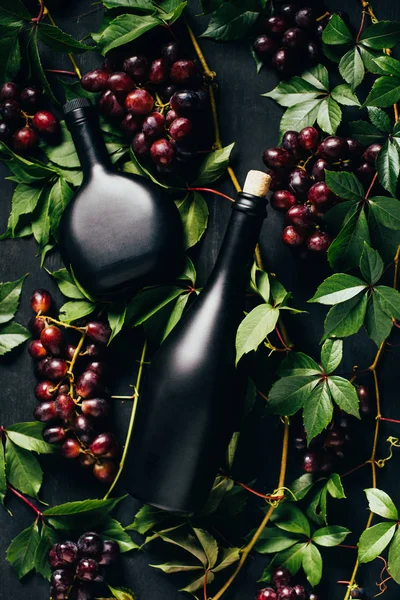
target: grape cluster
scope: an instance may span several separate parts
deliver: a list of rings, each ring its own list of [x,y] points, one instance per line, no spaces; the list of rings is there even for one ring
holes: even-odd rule
[[[295,449],[300,453],[302,468],[306,473],[317,473],[328,474],[336,470],[341,467],[346,456],[351,454],[352,448],[351,421],[348,416],[342,412],[338,412],[326,430],[312,440],[311,444],[307,447],[306,433],[303,426],[299,423],[295,424],[295,435],[293,439]],[[366,386],[361,385],[357,387],[361,417],[367,417],[372,413],[370,392]]]
[[[65,458],[78,459],[81,465],[92,469],[96,478],[105,483],[111,483],[116,473],[119,450],[115,436],[109,432],[102,432],[97,424],[109,415],[110,404],[104,384],[106,369],[106,345],[112,332],[107,324],[95,321],[89,322],[82,330],[85,334],[86,345],[79,351],[76,345],[68,343],[60,327],[52,323],[52,318],[47,316],[52,306],[52,299],[48,290],[36,290],[31,297],[31,305],[36,314],[31,323],[31,329],[34,337],[29,346],[29,353],[35,361],[35,373],[39,380],[34,391],[38,403],[34,411],[35,419],[46,424],[42,434],[45,441],[51,444],[59,444],[61,453]]]
[[[332,241],[331,235],[322,229],[322,220],[326,211],[341,200],[329,189],[325,179],[325,169],[332,171],[350,171],[356,174],[366,187],[370,184],[375,174],[375,163],[382,146],[376,143],[364,148],[357,140],[330,135],[321,141],[319,132],[313,127],[305,127],[300,132],[288,131],[284,134],[280,147],[266,149],[263,154],[264,164],[271,169],[271,189],[274,193],[271,198],[271,206],[277,210],[286,211],[285,226],[282,233],[282,241],[293,248],[305,248],[312,253],[325,253]]]
[[[40,136],[48,140],[56,137],[60,130],[59,122],[52,112],[40,108],[43,101],[43,97],[40,89],[34,86],[29,86],[21,89],[19,85],[11,81],[3,84],[0,88],[0,114],[2,118],[0,122],[0,141],[10,144],[13,150],[17,153],[22,154],[32,152],[38,145]]]
[[[302,72],[308,67],[314,66],[320,62],[321,52],[321,39],[323,30],[332,15],[327,16],[324,20],[319,22],[311,7],[300,7],[294,2],[280,7],[276,14],[265,20],[262,26],[263,33],[257,37],[253,44],[254,51],[260,60],[276,69],[280,75],[285,76],[292,75],[297,72]]]
[[[301,585],[293,585],[291,582],[291,574],[287,569],[280,567],[275,569],[272,575],[271,585],[261,590],[257,593],[256,600],[319,600],[319,597],[313,592],[310,593],[306,591],[305,587]]]
[[[132,139],[132,149],[139,160],[148,158],[155,164],[159,174],[166,175],[184,170],[198,158],[198,146],[196,142],[199,129],[203,128],[202,116],[207,105],[208,93],[202,84],[202,80],[196,63],[190,59],[182,57],[181,49],[178,42],[172,40],[161,47],[160,57],[150,60],[143,54],[136,54],[119,61],[116,71],[111,69],[107,64],[102,68],[89,71],[83,76],[81,83],[84,89],[91,92],[101,92],[98,104],[99,112],[119,123],[125,134]]]
[[[48,560],[52,570],[51,581],[50,600],[93,600],[98,595],[94,593],[95,584],[104,581],[103,569],[115,562],[119,554],[119,546],[114,540],[103,540],[96,532],[86,532],[75,542],[69,540],[54,544],[49,553]]]

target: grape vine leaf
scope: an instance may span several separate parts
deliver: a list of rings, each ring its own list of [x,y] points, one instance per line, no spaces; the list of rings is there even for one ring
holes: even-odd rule
[[[40,539],[37,523],[35,521],[32,525],[25,529],[13,539],[7,550],[7,560],[14,568],[19,579],[23,577],[35,568],[35,555]]]
[[[373,24],[362,32],[359,40],[363,45],[377,50],[381,50],[387,48],[393,48],[400,40],[400,23],[392,21],[383,20]]]
[[[62,294],[69,298],[77,300],[81,300],[86,299],[84,295],[75,284],[75,283],[71,275],[66,268],[62,268],[58,270],[53,272],[47,271],[56,281],[59,288]]]
[[[42,432],[45,425],[37,421],[33,422],[26,422],[16,423],[6,428],[8,438],[18,446],[26,450],[35,452],[39,454],[51,454],[57,452],[57,447],[44,441],[42,436]]]
[[[59,310],[59,320],[68,323],[70,323],[86,316],[92,313],[96,308],[96,304],[92,302],[85,300],[72,300],[62,305]]]
[[[368,202],[370,211],[378,222],[385,227],[398,231],[400,228],[400,203],[398,199],[380,196],[378,197],[370,198]]]
[[[341,122],[342,118],[342,112],[340,107],[337,101],[330,96],[330,97],[323,99],[319,107],[317,118],[317,122],[321,129],[327,133],[331,135],[335,134]]]
[[[352,42],[353,38],[352,34],[346,24],[341,17],[337,14],[333,14],[327,25],[324,29],[322,36],[322,39],[325,44],[332,45],[342,45],[347,44]]]
[[[14,322],[10,322],[0,327],[0,357],[11,351],[22,344],[26,341],[31,337],[29,331],[19,324]]]
[[[109,585],[108,586],[108,587],[114,598],[118,600],[136,600],[136,597],[132,591],[126,588],[114,588]]]
[[[18,308],[23,284],[27,275],[25,275],[18,280],[10,282],[0,283],[0,324],[4,324],[13,319]]]
[[[305,403],[303,413],[303,421],[307,434],[307,439],[310,441],[328,426],[332,419],[333,411],[333,405],[327,382],[321,381],[314,389]]]
[[[198,186],[205,186],[219,179],[226,169],[229,163],[231,153],[235,144],[235,142],[223,148],[218,149],[208,154],[199,169],[196,180],[194,181],[193,185]]]
[[[266,337],[269,334],[274,330],[279,317],[279,309],[267,304],[261,304],[253,309],[240,324],[237,332],[236,341],[236,366],[243,355],[256,350]]]
[[[316,586],[321,581],[322,575],[322,557],[319,550],[313,543],[309,542],[306,546],[303,551],[302,558],[302,566],[305,573],[307,579],[312,586]]]
[[[77,54],[86,52],[93,49],[92,48],[78,41],[55,25],[41,22],[37,24],[39,39],[50,48],[56,52],[73,53]]]
[[[353,91],[360,85],[364,78],[365,73],[364,64],[359,49],[355,46],[346,53],[341,59],[339,65],[339,71],[344,80],[350,85]]]
[[[383,132],[379,129],[374,124],[364,121],[358,120],[350,123],[350,129],[353,137],[361,143],[367,146],[373,143],[378,142],[384,141],[386,137]],[[374,108],[373,106],[368,108]]]
[[[358,547],[358,558],[361,563],[365,563],[370,562],[380,555],[390,542],[395,534],[397,523],[391,522],[383,522],[373,526],[363,532],[359,540]]]
[[[198,243],[202,237],[207,227],[209,214],[208,206],[202,195],[198,192],[190,192],[181,200],[176,201],[176,205],[179,211],[183,223],[185,244],[186,250]]]
[[[321,283],[313,297],[308,301],[328,305],[333,305],[344,302],[360,294],[362,291],[367,289],[367,284],[359,278],[346,274],[338,273],[329,277]]]
[[[98,531],[101,536],[105,539],[113,540],[117,542],[121,553],[125,553],[135,549],[140,548],[130,537],[126,532],[124,528],[119,521],[108,516],[101,523],[98,527]]]
[[[7,23],[4,23],[3,19],[0,28],[0,81],[8,81],[12,80],[17,76],[21,63],[21,53],[19,41],[19,35],[23,27],[23,21],[16,21],[12,19],[6,19]],[[2,15],[2,7],[0,7],[0,18]]]
[[[207,28],[200,37],[206,37],[220,41],[229,41],[239,39],[245,36],[258,19],[258,12],[254,12],[237,7],[230,3],[224,3],[216,9],[211,18]]]
[[[370,243],[370,237],[368,223],[365,211],[361,209],[349,219],[330,246],[328,252],[328,259],[329,263],[333,268],[338,269],[349,270],[357,266],[359,262],[365,241]]]
[[[78,529],[82,527],[88,528],[99,524],[124,498],[122,497],[107,499],[92,499],[80,501],[70,502],[52,507],[43,512],[48,524],[58,530],[63,530]]]
[[[364,490],[366,494],[370,511],[384,518],[392,520],[397,521],[399,517],[397,509],[393,501],[387,493],[382,490],[375,488],[369,488]]]
[[[96,49],[104,56],[111,50],[118,47],[133,41],[148,31],[164,23],[158,16],[150,15],[142,15],[122,14],[113,19],[99,35],[91,35],[97,44]]]
[[[390,134],[393,128],[391,119],[388,114],[383,110],[376,107],[368,107],[368,113],[371,123],[378,129],[384,133]]]
[[[374,250],[364,241],[364,248],[361,256],[360,263],[360,268],[362,275],[367,282],[368,283],[373,285],[380,279],[383,273],[384,265],[382,260],[378,252]]]
[[[392,196],[396,196],[397,185],[400,172],[400,148],[396,142],[389,138],[385,143],[378,155],[376,165],[380,182],[382,186],[392,194]]]
[[[384,108],[392,105],[396,103],[400,100],[400,78],[389,76],[382,76],[375,81],[363,106],[371,106]]]
[[[48,560],[49,551],[53,545],[59,541],[59,537],[56,531],[50,527],[44,522],[42,522],[42,526],[40,532],[40,539],[35,551],[34,566],[36,572],[43,576],[45,579],[50,580],[51,574],[51,569]]]
[[[7,479],[11,485],[23,493],[33,497],[37,499],[42,483],[43,477],[43,473],[39,463],[35,456],[30,452],[17,446],[8,438],[6,445],[6,465]]]
[[[346,200],[352,200],[358,202],[364,198],[364,189],[361,183],[353,173],[342,172],[338,173],[333,171],[325,170],[326,182],[330,190],[339,197]]]
[[[321,364],[325,372],[329,375],[336,370],[342,361],[343,355],[343,341],[339,339],[327,339],[324,343],[321,349]]]

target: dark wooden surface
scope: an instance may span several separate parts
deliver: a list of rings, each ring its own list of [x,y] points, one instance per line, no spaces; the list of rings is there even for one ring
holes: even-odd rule
[[[223,45],[204,39],[201,43],[211,68],[218,73],[220,122],[224,144],[236,142],[233,164],[241,182],[249,168],[262,168],[261,155],[263,149],[276,144],[281,111],[275,103],[259,96],[276,85],[276,76],[265,68],[257,77],[247,41]],[[280,450],[280,432],[274,419],[262,419],[261,404],[244,426],[245,434],[239,453],[237,476],[246,481],[258,477],[257,487],[272,491],[277,479]],[[321,265],[296,261],[280,241],[282,216],[270,209],[261,237],[261,247],[267,269],[274,272],[293,294],[295,306],[306,307],[305,302],[328,271]],[[14,517],[1,513],[0,558],[0,600],[44,599],[48,597],[48,584],[38,576],[29,577],[21,584],[5,560],[5,550],[14,536],[32,522],[33,513],[19,501],[10,496],[7,503]],[[32,390],[34,383],[31,362],[25,348],[0,363],[1,424],[5,426],[15,422],[30,420],[35,402]],[[26,325],[30,317],[29,294],[37,287],[49,287],[60,304],[62,299],[35,256],[36,246],[32,239],[2,241],[0,248],[0,281],[14,280],[29,272],[17,320]],[[154,551],[132,553],[124,557],[121,567],[113,576],[113,583],[132,587],[139,600],[179,600],[182,596],[177,590],[176,579],[147,566],[158,559]],[[61,460],[48,459],[43,461],[46,472],[41,497],[51,505],[67,501],[101,496],[103,491],[84,471]],[[334,503],[329,522],[348,526],[354,532],[348,543],[355,543],[367,517],[365,497],[361,490],[371,485],[370,470],[366,468],[344,481],[348,500]],[[318,592],[322,600],[338,600],[344,596],[345,587],[335,581],[349,579],[355,558],[354,550],[324,549],[324,576]],[[214,263],[230,210],[229,203],[218,197],[209,197],[210,219],[197,264],[203,281]],[[56,21],[78,39],[95,30],[102,15],[89,0],[76,0],[53,10]],[[383,413],[398,419],[398,384],[399,334],[395,334],[384,355],[380,371],[383,399]],[[290,321],[290,332],[297,348],[318,356],[318,342],[322,333],[325,309],[311,304],[308,314]],[[128,384],[134,381],[138,351],[134,335],[122,337],[115,350],[113,393],[126,393]],[[226,600],[252,600],[258,586],[256,582],[267,562],[263,557],[250,560]],[[344,369],[350,371],[354,363],[366,369],[375,351],[373,344],[361,335],[348,339]],[[398,504],[400,498],[396,458],[379,475],[379,486],[387,490]],[[357,451],[367,459],[372,439],[372,422],[354,429]],[[375,594],[381,562],[362,568],[359,580],[369,591],[369,598]],[[381,0],[372,3],[380,18],[400,19],[400,2],[396,0]],[[5,229],[14,184],[3,179],[0,209],[1,230]],[[347,10],[355,28],[360,19],[360,3],[356,0],[346,2],[331,0],[326,3],[329,8]],[[117,404],[113,424],[122,440],[130,408],[129,404]],[[204,28],[203,19],[193,17],[201,12],[197,0],[189,1],[192,26],[199,34]],[[251,498],[244,519],[249,529],[255,526],[261,513]],[[131,521],[137,507],[136,501],[128,500],[118,516],[126,524]],[[288,482],[300,475],[297,455],[290,452]],[[99,63],[99,58],[90,54],[77,58],[83,72]],[[381,440],[398,433],[397,425],[383,424]],[[69,68],[68,58],[47,58],[54,68]],[[51,271],[60,266],[57,256],[51,255],[46,265]],[[388,600],[399,598],[398,588],[389,582]],[[220,184],[225,193],[234,194],[230,183],[227,179]],[[379,456],[386,456],[388,447],[381,442]],[[0,170],[2,178],[8,174],[2,164]]]

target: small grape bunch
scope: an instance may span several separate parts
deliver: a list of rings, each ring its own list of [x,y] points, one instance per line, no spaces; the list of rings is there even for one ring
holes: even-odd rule
[[[310,594],[303,585],[293,584],[291,574],[286,568],[278,567],[273,571],[272,575],[271,584],[267,587],[260,590],[256,596],[256,600],[319,600],[319,597],[312,592]]]
[[[94,600],[97,594],[95,592],[96,584],[104,582],[104,569],[111,565],[117,560],[119,553],[119,546],[114,540],[103,540],[96,532],[85,532],[76,542],[68,540],[53,545],[48,555],[48,559],[52,572],[51,579],[50,600]]]
[[[335,136],[329,136],[322,140],[317,129],[313,127],[305,127],[300,132],[288,131],[283,135],[281,147],[265,149],[262,157],[265,165],[271,170],[271,189],[274,193],[271,198],[271,207],[285,212],[285,226],[282,233],[282,242],[293,248],[306,248],[311,253],[326,253],[332,241],[330,234],[323,230],[323,219],[325,212],[341,200],[329,188],[325,180],[325,170],[354,172],[366,187],[370,184],[376,172],[375,163],[381,148],[381,144],[372,144],[365,149],[357,140]]]
[[[33,151],[38,145],[40,136],[48,140],[55,139],[60,130],[59,122],[52,112],[40,108],[43,101],[43,96],[40,89],[34,86],[28,86],[22,89],[14,82],[10,81],[3,84],[0,88],[0,114],[2,118],[0,122],[0,141],[9,144],[16,153],[25,154]]]
[[[62,456],[71,459],[77,459],[81,465],[92,469],[96,478],[105,483],[112,483],[117,470],[116,460],[119,456],[119,448],[114,434],[102,431],[100,426],[109,413],[110,403],[105,389],[106,355],[106,346],[111,334],[109,326],[101,322],[93,321],[78,329],[83,337],[82,347],[68,343],[61,328],[62,324],[48,316],[53,303],[50,293],[46,290],[36,290],[31,296],[31,306],[36,314],[31,323],[31,328],[34,338],[27,349],[35,362],[35,373],[39,380],[34,391],[38,403],[34,411],[35,419],[46,424],[42,433],[45,442],[59,445]],[[65,326],[70,331],[75,332],[75,328]]]
[[[203,86],[196,62],[182,57],[179,43],[174,40],[161,47],[161,56],[152,61],[142,54],[125,57],[120,71],[113,72],[108,66],[88,72],[83,76],[81,83],[84,89],[91,92],[101,92],[98,104],[99,111],[105,116],[116,120],[124,132],[132,141],[133,152],[140,159],[150,158],[161,174],[168,174],[191,162],[197,158],[198,154],[195,141],[195,128],[201,125],[199,121],[207,102],[208,92]]]
[[[262,25],[263,33],[257,37],[253,44],[254,52],[263,63],[270,65],[282,76],[288,76],[304,70],[319,63],[321,56],[321,41],[322,33],[332,15],[327,16],[323,21],[319,21],[312,8],[308,7],[302,7],[295,3],[283,4],[274,15],[264,21]]]

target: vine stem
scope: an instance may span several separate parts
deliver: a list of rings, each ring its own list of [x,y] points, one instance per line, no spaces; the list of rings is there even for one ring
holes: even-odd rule
[[[187,187],[186,190],[189,191],[199,191],[216,194],[232,202],[235,202],[235,200],[223,193],[218,190],[210,189],[212,188],[198,187]]]
[[[234,581],[244,565],[251,551],[270,520],[271,517],[274,511],[279,504],[278,495],[276,498],[276,503],[271,504],[265,516],[249,542],[242,550],[240,559],[233,573],[219,591],[213,596],[212,600],[219,600],[229,588]],[[284,417],[284,430],[282,448],[281,463],[278,483],[276,491],[278,492],[284,488],[286,475],[288,451],[289,433],[290,426],[288,417]]]
[[[48,68],[44,69],[45,72],[63,75],[76,77],[76,73],[73,71],[64,70],[60,69],[51,69]]]
[[[107,499],[110,495],[117,483],[121,475],[124,468],[125,462],[129,447],[136,415],[139,398],[139,393],[143,371],[143,367],[145,363],[145,359],[147,347],[147,341],[145,340],[142,350],[136,382],[135,387],[135,393],[130,420],[126,437],[124,449],[117,473],[109,489],[103,499]]]
[[[70,378],[70,389],[69,393],[71,397],[73,397],[73,393],[74,377],[73,371],[75,364],[83,345],[84,341],[86,337],[86,331],[82,332],[81,337],[77,345],[70,363],[68,371],[68,374]]]
[[[22,494],[12,486],[9,484],[6,485],[10,492],[11,492],[17,497],[20,499],[35,512],[38,518],[42,517],[43,513],[32,503]]]
[[[78,66],[72,53],[68,53],[68,56],[73,68],[76,75],[79,79],[82,79],[82,75],[80,70]],[[57,26],[54,20],[46,6],[45,7],[44,2],[42,2],[43,9],[43,13],[47,16],[50,22],[53,26]]]
[[[82,333],[87,331],[85,327],[79,327],[71,325],[68,323],[60,321],[46,315],[40,315],[38,314],[36,318],[43,320],[48,321],[62,327],[67,328],[73,329]]]

